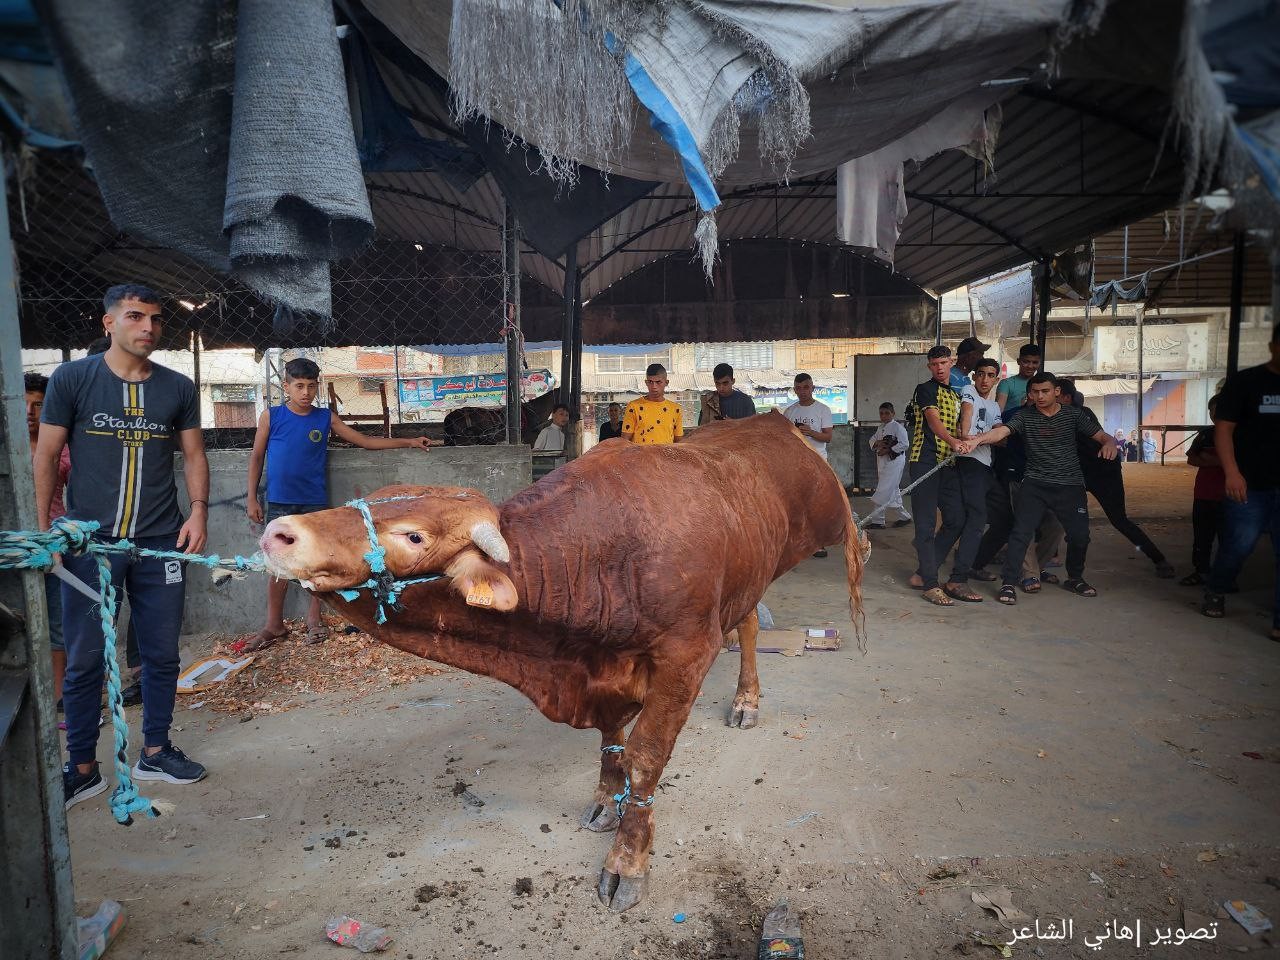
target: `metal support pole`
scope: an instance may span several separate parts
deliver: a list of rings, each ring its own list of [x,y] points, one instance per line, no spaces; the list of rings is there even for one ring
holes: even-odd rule
[[[1051,275],[1051,260],[1047,258],[1042,262],[1042,274],[1040,278],[1038,302],[1038,331],[1035,339],[1042,349],[1042,368],[1047,368],[1048,359],[1047,354],[1047,327],[1048,317],[1051,307],[1051,290],[1050,285]]]
[[[1137,414],[1138,438],[1140,446],[1139,462],[1145,462],[1145,438],[1143,430],[1144,414],[1144,329],[1143,324],[1146,304],[1138,303],[1135,309],[1135,320],[1137,343],[1137,368],[1138,372],[1137,393]]]
[[[571,405],[571,395],[573,391],[573,345],[575,321],[574,317],[579,289],[578,244],[574,243],[567,249],[564,278],[563,297],[563,314],[561,352],[561,372],[558,392],[559,402]]]
[[[569,434],[566,438],[566,451],[571,451],[569,456],[575,456],[582,450],[581,437],[582,357],[583,349],[583,323],[578,272],[576,268],[572,305],[573,320],[572,343],[572,362],[571,367],[572,383],[569,400],[570,416]]]
[[[5,572],[0,575],[0,850],[0,926],[4,956],[72,959],[79,955],[53,689],[43,575],[37,572]],[[33,530],[36,518],[34,485],[26,419],[14,259],[6,203],[0,201],[0,343],[0,397],[4,405],[0,425],[0,529]]]
[[[521,444],[522,365],[521,358],[520,276],[521,272],[517,218],[514,208],[504,201],[504,217],[502,234],[503,302],[503,325],[506,347],[506,434],[508,444]]]
[[[399,346],[398,343],[393,345],[393,352],[395,387],[396,415],[398,424],[403,424],[403,417],[400,385],[401,379],[401,372]]]
[[[1235,233],[1232,260],[1232,267],[1228,337],[1227,375],[1232,377],[1238,370],[1239,360],[1240,328],[1242,319],[1244,275],[1245,271],[1245,232],[1239,231]]]
[[[940,345],[943,339],[942,332],[943,328],[942,309],[942,304],[941,295],[934,300],[935,320],[935,345]]]
[[[193,356],[193,382],[198,399],[202,383],[201,376],[201,350],[202,346],[199,328],[193,331],[191,345]]]

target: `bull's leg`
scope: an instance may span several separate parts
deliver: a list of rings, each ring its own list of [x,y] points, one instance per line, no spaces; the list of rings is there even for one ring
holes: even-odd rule
[[[705,642],[707,654],[704,659],[683,669],[657,674],[652,679],[644,706],[628,738],[621,759],[627,780],[624,784],[623,815],[611,849],[605,860],[598,883],[598,897],[615,912],[622,912],[639,903],[646,893],[649,865],[649,853],[654,836],[653,801],[658,782],[671,754],[677,735],[686,722],[706,672],[717,651],[720,636],[718,631]]]
[[[618,827],[619,821],[615,796],[624,792],[625,774],[622,760],[625,726],[611,733],[602,733],[602,749],[600,777],[592,802],[588,807],[583,818],[583,824],[587,829],[597,832],[612,831]]]
[[[741,657],[739,678],[731,712],[728,719],[728,726],[749,729],[758,724],[759,683],[756,660],[759,625],[757,611],[754,607],[750,614],[737,628]]]

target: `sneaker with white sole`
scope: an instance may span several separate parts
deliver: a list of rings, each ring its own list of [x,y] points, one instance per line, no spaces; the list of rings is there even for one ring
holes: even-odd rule
[[[197,782],[203,779],[207,772],[204,766],[186,756],[181,750],[169,743],[159,751],[149,756],[143,753],[131,772],[136,780],[162,781],[177,784],[188,784]]]
[[[82,774],[69,762],[63,766],[65,809],[69,810],[74,805],[108,790],[108,784],[101,775],[99,765],[95,763],[90,773]]]

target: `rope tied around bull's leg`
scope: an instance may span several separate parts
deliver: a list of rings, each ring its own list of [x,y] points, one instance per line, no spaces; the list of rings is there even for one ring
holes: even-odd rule
[[[626,806],[630,804],[636,807],[643,808],[652,806],[654,799],[653,794],[643,799],[637,797],[632,793],[629,772],[624,771],[624,788],[622,793],[612,795],[616,805],[616,812],[620,821],[623,816]],[[624,745],[608,745],[600,749],[603,754],[622,754],[625,750]]]
[[[616,804],[616,810],[619,821],[623,817],[625,809],[628,804],[636,807],[643,808],[652,806],[654,799],[653,794],[643,799],[637,797],[632,793],[629,772],[624,772],[624,788],[622,792],[613,796]]]

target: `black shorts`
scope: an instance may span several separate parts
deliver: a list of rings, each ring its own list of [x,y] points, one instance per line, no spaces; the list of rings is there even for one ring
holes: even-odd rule
[[[273,520],[286,516],[306,514],[329,509],[328,504],[293,504],[268,502],[265,514],[265,522],[269,523]]]

